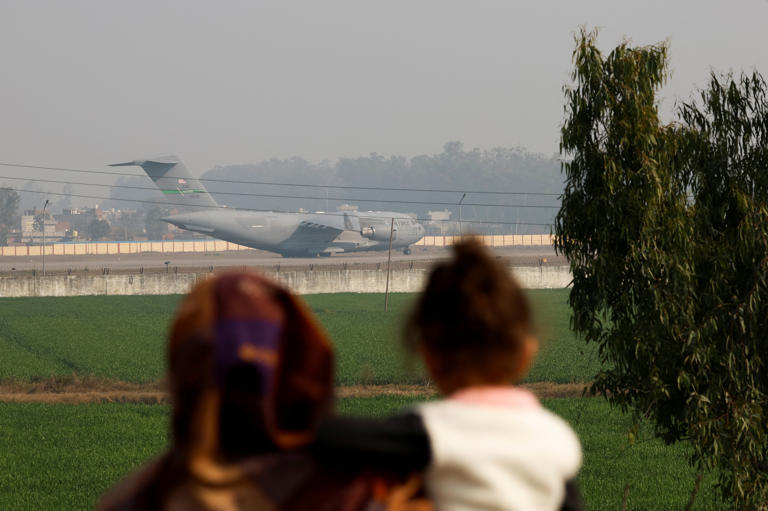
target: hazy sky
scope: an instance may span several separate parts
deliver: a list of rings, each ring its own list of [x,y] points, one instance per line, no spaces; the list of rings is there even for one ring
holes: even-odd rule
[[[574,31],[582,24],[601,27],[600,45],[609,50],[625,35],[641,45],[669,38],[674,75],[664,92],[666,112],[671,110],[671,100],[704,83],[710,69],[758,69],[768,76],[768,0],[614,1],[450,1],[446,0],[328,1],[76,1],[0,0],[0,160],[99,169],[106,163],[173,152],[182,156],[196,175],[213,166],[299,156],[315,161],[371,153],[413,155],[438,152],[447,140],[462,140],[467,147],[520,146],[549,155],[556,151],[562,112],[562,85],[567,81]]]

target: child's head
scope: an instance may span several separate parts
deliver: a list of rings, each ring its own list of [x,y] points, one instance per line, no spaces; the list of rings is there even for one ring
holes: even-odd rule
[[[409,321],[405,336],[411,345],[420,349],[428,369],[440,390],[447,394],[469,386],[508,384],[520,379],[525,375],[537,349],[537,342],[532,333],[530,308],[522,290],[506,268],[498,261],[475,239],[455,244],[453,258],[436,266],[430,276],[425,290],[418,301]]]

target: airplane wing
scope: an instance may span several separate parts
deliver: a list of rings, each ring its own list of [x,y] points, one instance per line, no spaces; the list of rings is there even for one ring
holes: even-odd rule
[[[324,230],[329,229],[333,229],[339,231],[352,230],[359,231],[361,227],[359,219],[355,214],[343,213],[329,213],[327,214],[317,214],[309,215],[301,224],[312,228]]]
[[[355,216],[347,214],[316,214],[308,216],[300,222],[297,228],[291,236],[280,245],[287,249],[306,250],[320,252],[327,248],[343,231],[350,230],[360,231],[359,219]]]

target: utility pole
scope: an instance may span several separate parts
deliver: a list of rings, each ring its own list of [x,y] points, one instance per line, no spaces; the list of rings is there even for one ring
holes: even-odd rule
[[[385,312],[389,311],[388,310],[388,304],[389,282],[390,278],[391,256],[391,252],[393,236],[394,228],[394,218],[392,218],[391,223],[388,252],[387,273],[386,281],[385,300]]]
[[[463,239],[462,215],[462,203],[465,198],[467,194],[465,193],[464,192],[458,204],[459,208],[459,221],[460,237]]]
[[[44,277],[46,273],[45,268],[45,255],[46,247],[45,230],[46,208],[49,203],[49,201],[47,198],[43,206],[42,215],[42,231],[43,235],[42,252],[42,274]]]

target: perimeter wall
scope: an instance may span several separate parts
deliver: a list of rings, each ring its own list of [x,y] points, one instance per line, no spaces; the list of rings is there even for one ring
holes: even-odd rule
[[[203,241],[155,241],[133,242],[126,241],[112,242],[91,242],[57,243],[45,245],[45,255],[99,255],[149,253],[147,252],[162,253],[197,252],[199,253],[249,250],[251,248],[219,240],[207,240]],[[552,245],[552,237],[548,235],[492,235],[480,237],[485,245],[494,247],[515,246],[535,246]],[[21,245],[15,246],[0,247],[0,257],[42,256],[43,246],[33,246]],[[449,246],[460,240],[461,236],[426,236],[413,246],[440,247]]]
[[[195,282],[211,277],[212,273],[161,273],[156,274],[122,275],[65,275],[13,277],[0,277],[0,297],[61,296],[109,295],[161,295],[186,293]],[[279,281],[299,294],[338,293],[343,292],[366,293],[381,293],[385,291],[387,272],[382,270],[330,270],[317,269],[285,272],[272,271],[263,272],[268,276]],[[527,266],[510,268],[524,288],[535,289],[569,287],[571,276],[568,266]],[[391,271],[389,286],[390,292],[420,292],[428,273],[427,269],[400,269]]]

